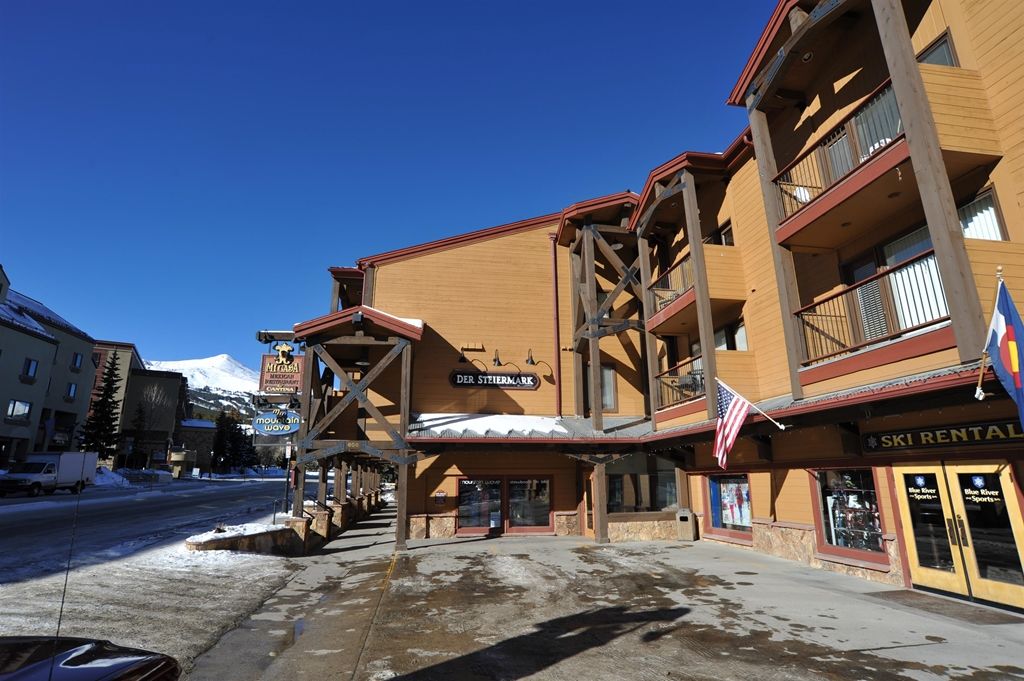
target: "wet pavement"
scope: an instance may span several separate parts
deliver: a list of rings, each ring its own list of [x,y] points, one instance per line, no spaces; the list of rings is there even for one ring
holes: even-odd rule
[[[380,515],[327,546],[322,554],[301,559],[306,567],[257,613],[196,661],[190,681],[234,679],[488,679],[881,679],[1024,679],[1024,617],[936,596],[899,590],[729,546],[712,543],[639,542],[598,546],[580,538],[527,537],[411,542],[409,552],[392,555],[391,516]]]

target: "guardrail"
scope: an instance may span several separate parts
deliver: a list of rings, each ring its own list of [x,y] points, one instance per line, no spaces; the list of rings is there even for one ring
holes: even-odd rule
[[[650,284],[649,289],[654,294],[656,310],[661,310],[694,286],[694,277],[692,261],[688,254],[668,269]]]
[[[902,120],[891,85],[887,81],[876,93],[832,130],[818,143],[799,156],[775,177],[774,183],[780,198],[784,219],[790,217],[875,155],[887,147],[903,134]]]
[[[801,323],[805,347],[805,364],[812,364],[855,351],[861,348],[935,325],[949,319],[949,312],[933,249],[928,251],[802,308],[795,313]]]
[[[706,393],[702,356],[698,356],[680,363],[655,376],[658,387],[659,395],[658,408],[670,407],[696,398]]]

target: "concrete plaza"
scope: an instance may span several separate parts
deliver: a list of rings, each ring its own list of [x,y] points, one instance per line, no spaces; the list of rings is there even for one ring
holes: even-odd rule
[[[717,543],[638,542],[598,546],[583,538],[525,537],[410,542],[409,551],[393,556],[393,516],[385,511],[327,545],[320,554],[301,559],[305,567],[259,610],[196,661],[190,680],[225,679],[589,679],[1024,679],[1024,617],[939,596],[891,588]]]

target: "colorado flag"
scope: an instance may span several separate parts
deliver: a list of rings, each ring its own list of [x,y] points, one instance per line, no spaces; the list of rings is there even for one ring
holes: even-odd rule
[[[1024,426],[1024,389],[1021,372],[1024,365],[1024,325],[1004,283],[1000,281],[997,288],[996,303],[986,340],[986,351],[991,359],[993,371],[1016,404],[1020,421]]]

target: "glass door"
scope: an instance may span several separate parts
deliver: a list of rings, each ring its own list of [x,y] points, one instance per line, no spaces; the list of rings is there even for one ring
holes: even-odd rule
[[[1024,607],[1024,521],[1012,476],[1012,469],[1006,461],[952,462],[921,465],[913,464],[894,466],[913,584],[1018,607]]]
[[[486,533],[500,533],[503,528],[502,501],[502,479],[459,479],[458,488],[458,531],[464,531]]]
[[[955,519],[964,553],[968,578],[975,597],[1024,608],[1024,551],[1024,522],[1012,477],[1012,468],[1005,462],[959,464],[946,464],[948,485],[951,489]]]

